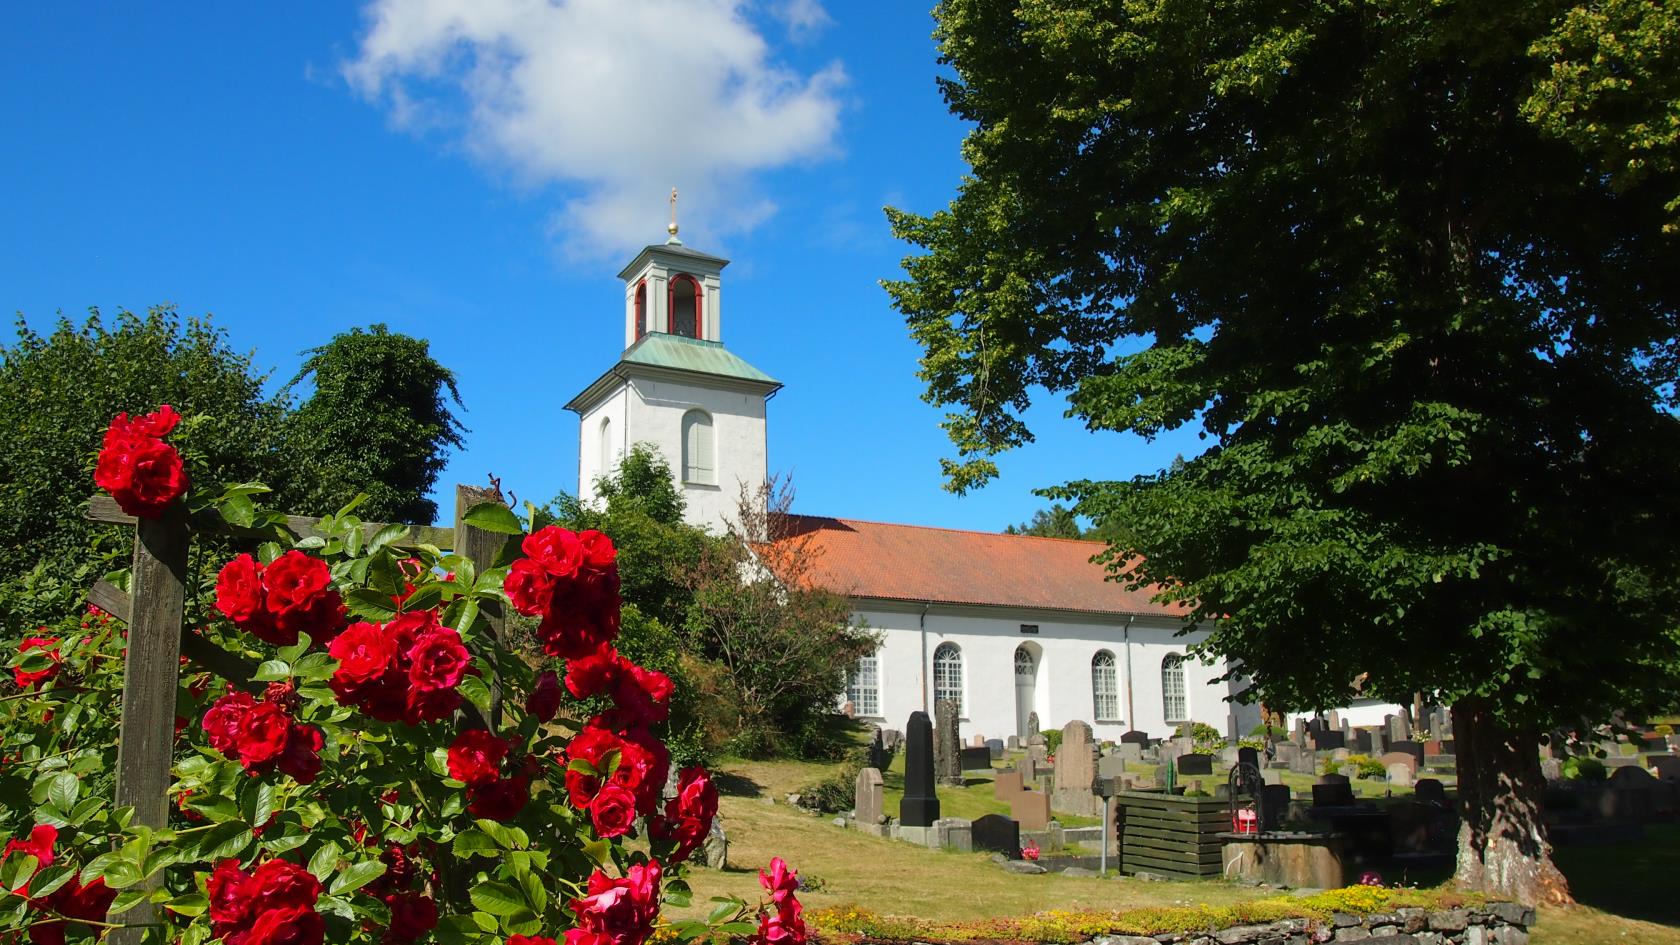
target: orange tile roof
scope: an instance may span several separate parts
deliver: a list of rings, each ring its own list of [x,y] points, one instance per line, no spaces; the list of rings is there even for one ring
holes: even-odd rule
[[[781,541],[809,540],[817,552],[810,576],[811,583],[852,596],[926,602],[1178,617],[1188,610],[1182,605],[1165,605],[1151,601],[1158,585],[1129,591],[1123,582],[1110,580],[1104,567],[1089,560],[1106,546],[1101,542],[969,531],[791,514],[781,532]]]

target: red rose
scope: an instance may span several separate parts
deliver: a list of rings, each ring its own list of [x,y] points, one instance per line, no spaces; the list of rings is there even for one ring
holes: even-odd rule
[[[37,649],[42,650],[50,661],[49,665],[39,670],[27,671],[20,666],[13,668],[14,680],[20,688],[34,688],[56,676],[61,668],[62,660],[56,645],[60,639],[56,637],[29,636],[23,639],[18,650],[20,656]]]
[[[617,837],[629,832],[636,818],[636,798],[631,791],[618,784],[609,783],[600,789],[591,802],[589,809],[592,822],[598,836],[604,838]]]
[[[412,891],[387,897],[386,902],[391,914],[391,922],[388,930],[390,939],[400,942],[413,942],[437,927],[438,913],[434,899]]]
[[[605,645],[589,654],[567,660],[565,686],[574,698],[586,699],[602,692],[615,683],[621,672],[621,657],[610,645]]]
[[[428,690],[454,690],[470,665],[470,655],[456,631],[445,627],[437,627],[418,637],[407,655],[410,662],[409,676],[414,688]]]
[[[579,929],[595,937],[605,945],[642,945],[650,934],[659,910],[661,865],[656,861],[631,866],[624,878],[613,880],[597,868],[590,877],[586,895],[572,901],[571,906]]]
[[[637,796],[637,809],[644,814],[653,814],[669,772],[669,754],[664,744],[645,729],[632,729],[622,734],[620,762],[610,779],[614,783],[624,786]]]
[[[55,853],[54,848],[58,834],[56,826],[42,824],[35,826],[26,840],[11,840],[6,843],[3,853],[0,853],[0,863],[14,855],[35,857],[37,864],[34,873],[22,879],[21,883],[13,891],[27,897],[29,884],[35,873],[55,862]]]
[[[108,888],[101,877],[84,886],[76,876],[46,897],[46,906],[54,912],[73,920],[105,921],[111,904],[117,896],[117,890]],[[49,922],[29,926],[30,941],[38,945],[60,945],[64,942],[66,922]]]
[[[561,703],[561,690],[556,673],[551,670],[547,670],[539,675],[536,685],[528,697],[526,707],[527,713],[544,723],[549,722],[557,713]]]
[[[432,689],[410,688],[404,697],[403,720],[410,724],[420,724],[449,718],[461,704],[462,700],[458,692],[452,689]]]
[[[528,536],[522,542],[522,550],[546,572],[556,578],[568,578],[577,572],[584,559],[584,548],[577,534],[558,526],[548,526]]]
[[[620,670],[612,681],[611,694],[616,707],[614,718],[627,727],[644,726],[665,721],[669,716],[669,701],[674,687],[668,676],[661,672],[647,669],[620,658]]]
[[[312,909],[295,908],[291,909],[270,909],[259,914],[241,941],[239,945],[321,945],[324,937],[324,925],[321,916]]]
[[[110,493],[124,512],[138,517],[155,518],[188,489],[189,482],[178,451],[160,439],[178,423],[179,416],[166,405],[156,413],[130,420],[126,413],[115,418],[108,429],[95,471],[95,483]]]
[[[603,570],[616,567],[616,550],[610,538],[602,532],[595,530],[587,530],[579,533],[578,538],[582,550],[585,563],[590,567],[597,570]]]
[[[283,708],[273,702],[262,702],[251,707],[239,720],[236,736],[236,750],[242,765],[249,771],[278,760],[285,750],[292,726],[292,721]]]
[[[283,859],[271,859],[260,865],[251,875],[245,891],[253,900],[254,908],[258,910],[295,909],[313,909],[321,890],[320,882],[307,870]]]
[[[264,612],[264,595],[261,566],[250,554],[240,554],[223,566],[218,576],[216,590],[216,606],[219,611],[243,629]]]
[[[240,868],[238,859],[229,858],[218,861],[206,884],[213,931],[219,938],[248,923],[252,913],[252,898],[246,893],[245,884],[250,877]]]
[[[674,841],[677,848],[666,858],[668,862],[681,862],[703,843],[711,828],[718,806],[718,791],[703,768],[689,767],[679,773],[677,794],[665,806],[664,817],[654,820],[650,826],[650,834],[658,841]]]
[[[232,758],[238,754],[238,731],[241,720],[256,705],[255,700],[248,692],[234,691],[217,700],[207,711],[201,723],[210,745],[225,756]]]
[[[530,798],[529,781],[525,776],[515,776],[469,789],[469,811],[473,816],[499,821],[512,820],[522,809]]]
[[[351,625],[332,640],[328,647],[328,654],[339,662],[329,683],[341,704],[353,704],[358,701],[369,685],[378,681],[395,664],[398,654],[396,641],[381,624],[357,623]]]
[[[552,597],[555,579],[545,571],[540,564],[528,558],[516,561],[510,566],[508,574],[504,581],[504,590],[518,612],[527,616],[536,616],[546,609]]]
[[[343,626],[343,598],[332,588],[330,570],[326,563],[293,549],[273,561],[263,570],[263,582],[266,593],[264,605],[274,624],[273,637],[263,637],[278,645],[293,645],[300,632],[307,633],[317,642],[323,642]]]
[[[528,936],[517,934],[513,934],[507,940],[506,945],[558,945],[555,939],[538,936]]]
[[[484,730],[470,729],[457,735],[447,752],[447,763],[449,776],[470,786],[479,786],[491,783],[498,779],[500,763],[507,754],[509,746],[506,741]]]
[[[610,614],[565,605],[558,603],[543,615],[537,632],[546,654],[568,660],[586,656],[611,643],[618,633],[617,606],[613,607]]]
[[[313,783],[323,766],[319,755],[324,746],[324,737],[321,729],[315,726],[293,724],[289,730],[284,751],[277,763],[278,769],[292,777],[301,784]]]
[[[771,860],[769,873],[761,870],[759,876],[761,886],[771,894],[773,900],[779,903],[785,899],[793,896],[799,887],[797,871],[791,870],[786,862],[781,857],[777,856]]]
[[[767,911],[761,918],[757,941],[758,945],[804,945],[807,939],[806,928],[801,915],[802,907],[798,900],[790,897],[787,901],[774,910]]]
[[[598,719],[593,719],[573,737],[566,750],[567,761],[584,760],[598,772],[605,772],[608,753],[620,751],[624,744],[617,734],[601,725]],[[566,772],[566,782],[572,806],[586,810],[600,786],[600,777],[586,774],[572,769],[568,766]]]

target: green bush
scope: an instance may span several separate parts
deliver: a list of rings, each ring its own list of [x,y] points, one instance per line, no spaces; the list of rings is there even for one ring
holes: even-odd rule
[[[1561,766],[1563,777],[1570,780],[1579,780],[1593,783],[1604,782],[1607,777],[1607,769],[1604,763],[1595,758],[1585,757],[1572,757],[1565,760]]]
[[[843,813],[852,809],[855,801],[856,781],[858,774],[869,765],[869,751],[866,746],[849,751],[833,774],[799,789],[799,807],[826,813]]]
[[[1040,734],[1046,739],[1047,752],[1052,755],[1057,752],[1062,741],[1063,735],[1061,729],[1049,729],[1042,730]]]

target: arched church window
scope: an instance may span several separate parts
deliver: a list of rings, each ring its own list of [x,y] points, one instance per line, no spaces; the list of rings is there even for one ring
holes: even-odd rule
[[[700,286],[694,277],[686,274],[679,274],[672,277],[669,284],[669,313],[671,334],[699,339],[702,335]]]
[[[603,475],[610,473],[617,459],[610,418],[603,418],[600,425],[599,434],[599,446],[600,468]]]
[[[1096,652],[1092,660],[1092,682],[1094,718],[1099,721],[1116,721],[1120,720],[1116,665],[1116,660],[1114,654],[1106,650]]]
[[[1163,660],[1161,670],[1164,720],[1168,722],[1178,722],[1188,719],[1184,665],[1184,656],[1172,653]]]
[[[936,702],[949,699],[957,704],[959,717],[962,713],[963,679],[963,666],[960,648],[954,644],[946,642],[939,645],[933,654],[934,695]]]
[[[634,301],[636,325],[635,336],[638,340],[646,334],[648,326],[647,302],[648,294],[646,280],[639,281],[637,286]]]
[[[716,466],[714,452],[714,436],[711,417],[703,410],[696,409],[686,412],[682,422],[682,465],[684,482],[705,485],[716,485]]]

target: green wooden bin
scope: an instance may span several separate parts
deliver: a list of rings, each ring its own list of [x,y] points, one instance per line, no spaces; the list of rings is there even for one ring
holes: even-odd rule
[[[1130,791],[1117,793],[1116,830],[1121,871],[1129,874],[1144,872],[1185,879],[1216,877],[1222,874],[1221,840],[1218,835],[1231,829],[1229,804],[1226,800],[1147,792]]]

